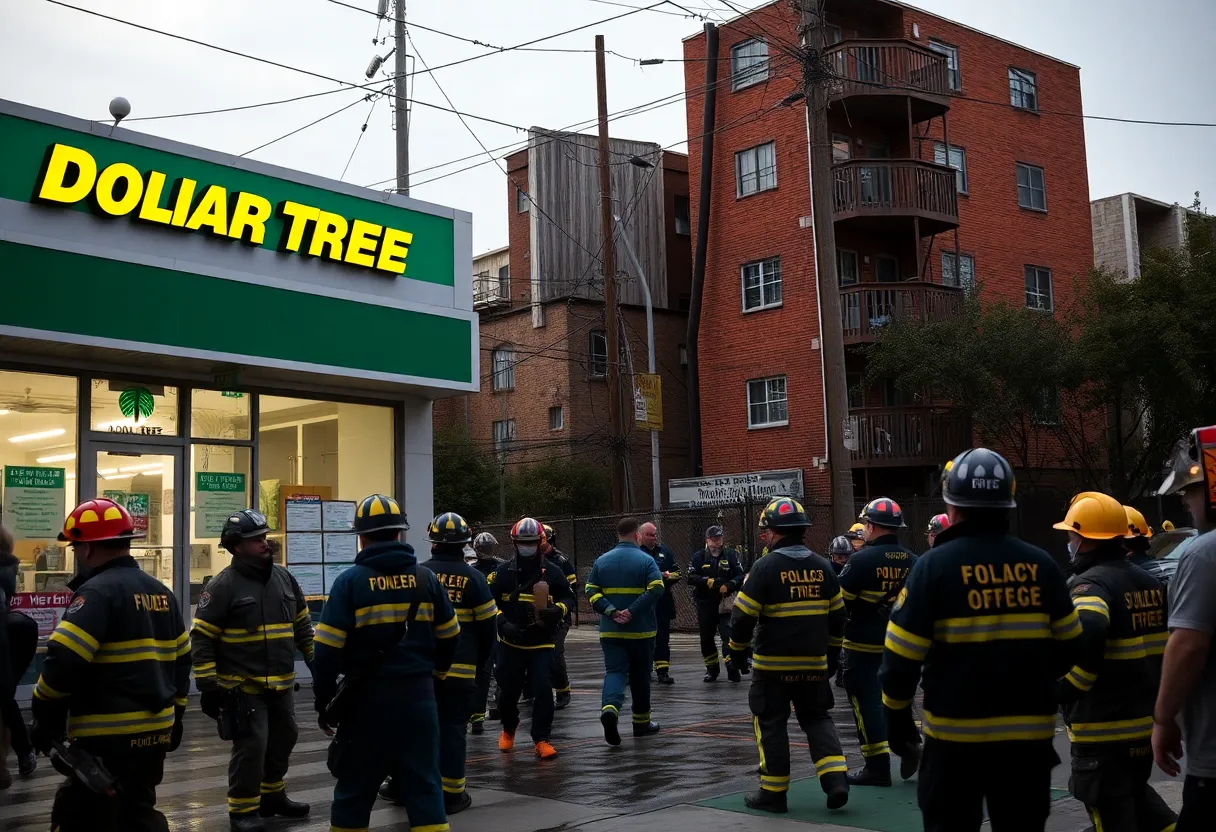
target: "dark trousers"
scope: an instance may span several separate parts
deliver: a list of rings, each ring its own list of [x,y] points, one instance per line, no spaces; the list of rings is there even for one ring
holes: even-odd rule
[[[331,827],[337,829],[367,829],[378,790],[385,777],[391,775],[395,783],[402,784],[401,799],[407,811],[410,828],[447,829],[447,823],[440,774],[440,730],[436,700],[428,694],[433,688],[430,678],[377,680],[350,716],[344,719],[330,748],[328,767],[337,780],[331,811]]]
[[[8,638],[10,666],[14,685],[19,684],[27,670],[37,650],[38,634],[38,625],[32,618],[18,612],[9,612],[5,622],[5,627]],[[0,721],[11,734],[11,745],[14,752],[21,757],[32,751],[25,722],[15,698],[9,697],[0,702]]]
[[[570,692],[571,686],[567,668],[565,652],[565,644],[567,635],[571,626],[568,620],[562,620],[559,624],[556,631],[551,667],[551,684],[554,692]]]
[[[117,779],[121,792],[117,796],[111,797],[94,792],[75,778],[66,779],[56,792],[51,813],[51,829],[61,832],[167,832],[169,828],[166,819],[156,808],[156,788],[163,778],[164,752],[150,751],[136,754],[104,755],[101,759],[108,771]]]
[[[602,692],[602,712],[609,711],[618,715],[624,703],[625,690],[628,685],[632,700],[632,723],[636,725],[647,725],[651,718],[651,682],[650,675],[654,652],[654,638],[638,639],[608,638],[600,637],[600,644],[604,654],[605,674]]]
[[[526,673],[530,684],[530,692],[534,699],[532,712],[531,735],[534,743],[549,739],[555,708],[553,694],[550,683],[553,648],[522,649],[500,642],[496,659],[496,677],[498,688],[498,704],[503,730],[513,736],[519,724],[519,701],[523,688]]]
[[[658,671],[667,671],[670,667],[670,635],[671,623],[674,616],[673,610],[664,608],[661,604],[656,614],[657,627],[653,655],[653,670]]]
[[[490,655],[484,665],[478,668],[474,685],[471,722],[480,722],[484,721],[490,696],[491,688],[494,682],[495,659],[498,652],[498,644],[496,641],[491,648]]]
[[[992,832],[1043,832],[1050,809],[1051,769],[1060,762],[1049,741],[978,743],[945,742],[925,737],[918,786],[918,802],[922,812],[925,832],[979,832],[984,819],[983,810],[986,802]]]
[[[439,767],[444,794],[459,795],[465,791],[466,731],[472,708],[475,684],[473,680],[463,679],[447,679],[436,683],[435,690],[437,705],[440,743],[439,754]]]
[[[805,735],[821,786],[826,793],[839,786],[847,785],[845,778],[846,768],[844,753],[829,712],[834,704],[834,697],[825,674],[800,673],[786,674],[755,670],[749,693],[749,704],[753,717],[753,726],[759,751],[761,788],[767,791],[787,792],[790,780],[790,757],[788,723],[792,706],[799,725]]]
[[[289,766],[290,756],[299,735],[294,714],[293,695],[291,691],[255,695],[245,694],[251,709],[248,727],[242,736],[234,740],[229,767],[228,809],[230,814],[245,814],[259,810],[262,795],[284,792],[285,787],[284,778]]]
[[[729,668],[729,615],[718,612],[718,605],[716,601],[712,603],[697,603],[697,614],[701,653],[706,667],[713,672],[717,672],[719,668],[719,653],[716,638],[721,640],[722,655],[727,657],[726,661]]]
[[[1187,775],[1184,782],[1182,810],[1174,832],[1196,832],[1211,829],[1212,819],[1216,817],[1216,778],[1204,778]]]
[[[1077,755],[1077,746],[1073,745],[1072,766],[1069,788],[1073,795],[1086,806],[1095,828],[1104,832],[1162,832],[1178,818],[1149,784],[1153,763],[1151,745],[1145,743],[1134,747],[1114,747],[1083,755]]]
[[[883,654],[844,650],[847,659],[843,679],[857,728],[861,752],[868,765],[889,765],[889,746],[878,673]]]

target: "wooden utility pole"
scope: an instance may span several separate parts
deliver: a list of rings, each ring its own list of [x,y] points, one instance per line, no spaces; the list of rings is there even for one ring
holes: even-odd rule
[[[824,55],[826,45],[826,22],[823,15],[823,0],[801,0],[801,31],[804,50],[804,88],[808,122],[814,240],[817,258],[816,267],[820,317],[820,346],[822,357],[828,465],[831,479],[833,528],[838,531],[849,527],[856,520],[850,454],[843,441],[847,419],[847,386],[834,228],[833,203],[832,147],[827,119],[830,73]]]
[[[621,413],[620,360],[618,333],[613,211],[609,157],[609,136],[606,88],[605,43],[602,34],[595,37],[598,111],[598,162],[600,175],[601,229],[602,244],[601,259],[604,280],[609,436],[611,448],[611,475],[613,510],[617,513],[624,512],[626,504],[625,453]]]

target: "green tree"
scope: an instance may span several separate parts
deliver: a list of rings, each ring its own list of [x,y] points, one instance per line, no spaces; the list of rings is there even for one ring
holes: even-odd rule
[[[508,470],[506,482],[506,500],[509,518],[530,515],[549,519],[563,517],[598,514],[609,510],[611,503],[611,484],[608,469],[596,461],[572,457],[555,457],[527,466],[519,466]]]
[[[472,524],[498,516],[499,469],[492,456],[470,439],[457,427],[436,432],[434,443],[434,507],[437,512],[456,511]]]

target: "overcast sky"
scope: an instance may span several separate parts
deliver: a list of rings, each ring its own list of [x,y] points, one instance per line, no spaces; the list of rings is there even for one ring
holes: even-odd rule
[[[104,119],[113,95],[130,98],[132,128],[238,155],[361,98],[361,92],[348,90],[279,106],[208,116],[137,122],[137,117],[222,108],[340,89],[332,83],[104,20],[42,0],[0,0],[0,97],[82,117]],[[1081,66],[1086,113],[1153,120],[1216,122],[1216,88],[1211,60],[1216,7],[1214,0],[1165,0],[1152,4],[1122,0],[917,0],[914,5]],[[371,42],[391,32],[373,16],[323,0],[64,0],[75,5],[358,84],[372,54],[389,49]],[[420,101],[447,107],[436,80],[461,111],[517,125],[557,128],[596,116],[594,58],[590,53],[510,52],[417,76],[413,95]],[[1132,190],[1165,201],[1189,204],[1197,189],[1210,207],[1216,200],[1216,129],[1129,125],[1086,121],[1091,198]],[[419,106],[413,112],[411,144],[412,196],[473,212],[475,253],[507,243],[505,177],[493,162],[427,184],[427,179],[485,160],[485,155],[446,167],[422,170],[479,152],[478,144],[454,115]],[[509,46],[628,12],[618,4],[650,5],[644,0],[414,0],[407,5],[410,21],[498,46]],[[681,39],[699,30],[703,22],[667,5],[672,14],[642,12],[537,45],[591,50],[596,32],[606,35],[608,47],[632,58],[681,57]],[[341,177],[372,104],[362,102],[315,126],[253,154],[253,158],[334,178]],[[608,109],[616,111],[682,92],[684,75],[680,62],[648,67],[609,56]],[[378,102],[345,179],[367,186],[394,176],[394,140],[388,99]],[[682,98],[614,125],[613,135],[685,148],[686,116]],[[414,28],[416,49],[431,67],[486,52],[485,48]],[[478,136],[491,150],[526,138],[522,131],[482,121],[469,122]],[[684,7],[734,16],[724,0],[686,0]],[[373,11],[377,0],[342,0]]]

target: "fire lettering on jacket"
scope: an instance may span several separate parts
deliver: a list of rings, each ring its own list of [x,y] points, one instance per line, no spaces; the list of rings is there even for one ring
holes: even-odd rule
[[[368,578],[369,586],[373,591],[412,589],[416,587],[415,575],[411,574],[405,575],[398,574],[396,575],[381,575]]]
[[[824,571],[817,569],[808,569],[806,570],[792,570],[779,572],[779,577],[782,583],[788,586],[790,600],[801,600],[816,599],[821,597],[822,583],[824,579]]]
[[[1040,586],[1028,586],[1027,582],[1037,581],[1038,564],[1026,562],[999,564],[964,564],[959,568],[963,585],[979,584],[983,589],[970,589],[967,594],[968,604],[973,610],[1028,608],[1042,607],[1041,590]]]

